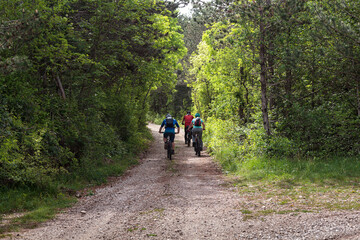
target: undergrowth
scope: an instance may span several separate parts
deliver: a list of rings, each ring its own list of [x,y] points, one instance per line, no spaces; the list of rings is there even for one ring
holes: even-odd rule
[[[205,139],[211,153],[221,165],[225,173],[232,177],[232,184],[237,187],[241,196],[246,198],[250,201],[257,202],[260,207],[262,202],[270,202],[273,209],[265,209],[269,212],[276,213],[310,211],[322,209],[344,209],[348,210],[360,209],[358,198],[360,191],[360,162],[358,156],[337,156],[333,153],[320,153],[316,156],[312,153],[308,155],[300,154],[293,143],[286,138],[275,136],[270,139],[266,138],[261,127],[254,125],[252,129],[245,129],[235,128],[231,121],[210,120],[207,123],[207,129]],[[259,215],[264,209],[251,209],[247,207],[241,211],[251,211],[252,216]]]
[[[47,220],[51,218],[62,209],[71,206],[77,199],[78,192],[85,192],[86,195],[93,194],[91,187],[102,184],[107,182],[108,177],[118,176],[125,172],[130,166],[138,163],[136,154],[145,150],[152,137],[150,131],[147,130],[132,137],[126,144],[125,149],[127,149],[126,154],[122,152],[117,155],[116,153],[105,157],[94,158],[94,156],[104,156],[104,154],[92,154],[90,159],[80,159],[78,168],[67,174],[62,174],[48,183],[41,186],[36,185],[32,186],[26,185],[21,185],[10,187],[4,187],[0,188],[0,236],[8,232],[15,231],[21,228],[29,228],[34,227],[39,223]],[[80,162],[85,162],[88,164],[82,166]]]
[[[270,214],[289,214],[287,213],[297,214],[300,212],[317,212],[323,210],[360,210],[360,202],[357,200],[360,193],[360,164],[358,158],[349,158],[335,157],[331,159],[322,160],[316,159],[307,160],[301,159],[284,159],[259,157],[243,162],[237,164],[235,171],[231,171],[227,164],[227,172],[231,179],[231,185],[236,187],[240,197],[245,199],[244,204],[240,206],[240,210],[244,215],[244,220],[259,217]]]

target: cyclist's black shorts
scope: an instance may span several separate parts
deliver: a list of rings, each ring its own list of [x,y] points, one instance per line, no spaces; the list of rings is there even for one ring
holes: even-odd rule
[[[168,138],[166,137],[170,136],[170,141],[173,142],[174,142],[175,137],[175,133],[167,132],[164,133],[164,138]]]

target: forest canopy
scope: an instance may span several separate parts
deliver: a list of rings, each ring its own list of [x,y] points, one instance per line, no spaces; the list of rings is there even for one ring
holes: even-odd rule
[[[13,0],[0,2],[0,125],[0,182],[3,187],[9,186],[30,185],[45,187],[55,178],[89,171],[108,162],[124,161],[126,155],[144,148],[144,141],[146,134],[146,115],[148,107],[147,100],[151,91],[164,85],[174,86],[176,82],[176,71],[182,68],[178,61],[187,53],[174,10],[170,10],[171,4],[160,1],[65,0],[56,1],[42,0]]]
[[[360,30],[359,26],[360,2],[347,0],[311,1],[286,0],[230,1],[200,2],[194,16],[196,21],[205,24],[207,28],[196,50],[191,57],[191,66],[190,70],[194,77],[190,82],[195,110],[201,112],[208,122],[207,141],[211,151],[219,154],[224,153],[243,161],[254,156],[307,157],[322,157],[339,155],[352,156],[360,156]]]

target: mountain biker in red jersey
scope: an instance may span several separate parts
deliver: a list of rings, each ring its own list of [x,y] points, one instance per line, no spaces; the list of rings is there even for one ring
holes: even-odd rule
[[[187,135],[188,134],[186,134],[189,127],[191,123],[191,121],[195,118],[191,115],[191,111],[187,111],[187,114],[183,117],[182,122],[182,124],[186,127],[184,128],[185,132],[184,130],[185,134],[185,143],[186,145]],[[185,122],[185,126],[184,124]]]

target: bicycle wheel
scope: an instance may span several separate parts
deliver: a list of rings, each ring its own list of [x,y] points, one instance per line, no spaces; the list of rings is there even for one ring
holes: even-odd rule
[[[167,156],[171,161],[172,149],[172,144],[170,140],[169,140],[167,148]]]
[[[189,133],[187,133],[187,141],[188,147],[190,147],[191,139],[191,137]]]
[[[195,141],[195,154],[199,156],[200,156],[200,151],[201,153],[200,149],[200,145],[199,141],[198,136],[196,136]]]
[[[195,141],[194,147],[195,153],[196,156],[198,152],[198,139],[196,136]]]

